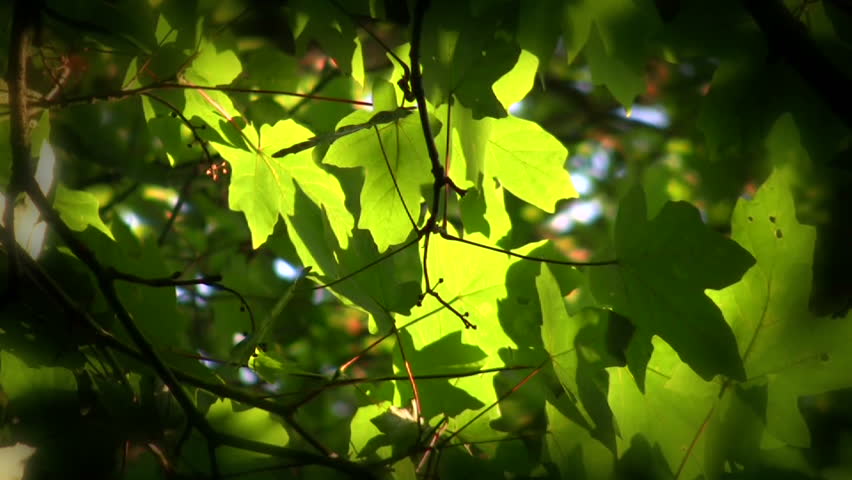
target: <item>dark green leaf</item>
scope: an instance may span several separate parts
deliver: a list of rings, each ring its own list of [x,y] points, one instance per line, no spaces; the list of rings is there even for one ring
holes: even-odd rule
[[[667,203],[657,217],[650,221],[646,218],[644,193],[635,186],[622,201],[615,230],[617,265],[596,268],[591,272],[592,287],[597,299],[634,321],[641,335],[657,335],[667,341],[698,374],[707,379],[719,374],[738,379],[745,378],[734,335],[717,308],[703,292],[707,289],[720,289],[737,281],[754,261],[749,254],[736,244],[707,229],[695,208],[683,202]]]

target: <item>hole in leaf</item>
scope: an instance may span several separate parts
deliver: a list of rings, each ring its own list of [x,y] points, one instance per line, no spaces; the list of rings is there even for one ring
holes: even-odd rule
[[[769,221],[773,223],[777,222],[776,221],[776,217],[774,216],[769,216]]]
[[[783,238],[783,235],[781,230],[780,229],[776,229],[775,234],[776,238],[780,239]]]
[[[753,222],[753,218],[752,216],[748,216],[747,218],[749,222]]]

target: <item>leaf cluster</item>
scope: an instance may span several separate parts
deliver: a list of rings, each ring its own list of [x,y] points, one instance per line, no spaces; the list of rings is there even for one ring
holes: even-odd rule
[[[852,470],[842,446],[820,456],[829,436],[815,428],[819,401],[824,417],[849,415],[849,408],[830,404],[852,385],[850,303],[848,230],[841,222],[852,186],[846,163],[852,122],[846,88],[852,15],[840,2],[559,0],[433,1],[46,1],[0,5],[7,28],[0,44],[4,83],[0,100],[0,185],[4,190],[0,236],[0,457],[21,463],[25,478],[83,475],[108,478],[549,478],[815,478]]]

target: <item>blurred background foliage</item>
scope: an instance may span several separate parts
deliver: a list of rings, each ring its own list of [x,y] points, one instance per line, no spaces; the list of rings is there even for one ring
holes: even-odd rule
[[[98,213],[121,243],[113,243],[91,228],[81,235],[111,266],[140,275],[163,276],[179,271],[186,278],[220,273],[226,286],[242,294],[255,320],[267,317],[302,268],[282,222],[264,246],[254,251],[242,213],[227,210],[228,173],[203,175],[211,166],[189,128],[183,127],[181,138],[158,137],[142,116],[139,97],[78,103],[75,99],[126,88],[135,80],[126,76],[132,61],[150,60],[140,74],[155,80],[185,66],[181,51],[205,36],[221,52],[233,52],[242,64],[242,73],[230,86],[301,93],[307,96],[228,92],[235,110],[258,126],[290,117],[319,135],[332,132],[340,120],[359,106],[313,99],[317,96],[369,101],[375,79],[395,80],[387,52],[365,28],[393,50],[407,41],[410,15],[406,2],[355,1],[341,3],[357,22],[332,22],[343,13],[326,2],[256,0],[57,0],[45,2],[44,22],[30,61],[32,100],[46,96],[69,105],[50,110],[50,141],[55,157],[55,177],[74,190],[88,191],[98,199]],[[566,166],[581,197],[561,202],[551,215],[504,192],[511,230],[498,244],[509,249],[548,238],[573,261],[607,258],[617,202],[637,180],[645,189],[651,218],[667,200],[685,200],[697,206],[706,224],[727,235],[735,200],[752,195],[777,164],[794,163],[799,221],[819,228],[812,309],[821,314],[845,314],[852,294],[848,209],[852,202],[849,126],[766,42],[737,1],[699,2],[660,0],[641,3],[643,15],[613,34],[612,45],[634,53],[642,71],[641,90],[627,110],[613,94],[633,87],[596,84],[594,72],[616,67],[594,64],[569,38],[560,37],[555,50],[544,56],[530,93],[510,108],[511,114],[537,122],[569,148]],[[152,478],[161,462],[157,446],[178,436],[177,406],[149,376],[133,375],[130,379],[145,396],[137,403],[116,392],[115,405],[91,403],[92,415],[81,416],[63,395],[34,399],[18,417],[39,414],[39,421],[14,436],[41,445],[30,465],[46,478],[71,460],[92,479],[111,472],[118,452],[134,478]],[[138,298],[137,310],[151,316],[149,336],[168,346],[167,357],[186,366],[200,358],[233,386],[299,402],[316,381],[306,377],[260,378],[252,370],[219,364],[251,329],[249,314],[240,299],[226,291],[201,285],[176,288],[177,306],[170,305],[170,292],[123,285],[122,298]],[[376,341],[362,312],[346,307],[325,291],[302,291],[289,303],[266,340],[268,351],[308,372],[330,374]],[[800,400],[814,439],[806,459],[828,479],[852,473],[852,400],[847,390]],[[852,7],[845,1],[791,0],[784,2],[809,37],[848,75],[852,74]],[[0,335],[3,350],[49,366],[83,362],[51,328],[63,314],[37,298],[7,308],[4,317],[24,315],[45,321],[24,336],[5,328]],[[335,450],[348,451],[339,433],[374,390],[389,389],[388,383],[329,390],[301,408],[299,421]],[[103,301],[79,280],[87,275],[56,251],[45,249],[41,259],[83,306]],[[348,372],[354,377],[391,375],[392,340],[370,351]],[[0,6],[4,29],[0,41],[1,69],[7,66],[11,1]],[[161,12],[177,39],[164,47],[157,23]],[[10,155],[5,140],[0,142],[3,184],[8,183]],[[503,409],[517,412],[517,422],[523,422],[524,396]],[[6,415],[0,440],[8,443],[15,428]],[[541,8],[560,12],[562,1],[540,0]],[[189,460],[191,469],[204,467],[206,451]],[[0,120],[2,138],[9,138],[8,111]],[[451,221],[462,219],[458,204],[450,204]],[[186,144],[182,154],[168,153],[166,145]],[[362,65],[353,65],[353,47],[361,50]],[[123,408],[132,413],[112,416],[110,410]],[[340,177],[360,173],[335,169]],[[77,378],[78,386],[94,380]]]

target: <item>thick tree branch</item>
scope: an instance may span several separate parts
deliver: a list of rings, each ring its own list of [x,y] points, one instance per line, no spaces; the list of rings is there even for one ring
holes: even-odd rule
[[[17,254],[15,228],[15,205],[18,194],[23,190],[28,178],[32,177],[30,161],[29,109],[27,91],[27,70],[29,49],[38,19],[40,4],[36,2],[18,1],[15,5],[12,19],[7,78],[9,90],[10,124],[10,142],[12,158],[11,177],[6,193],[5,210],[3,214],[3,222],[6,228],[6,234],[4,239],[9,257],[8,284],[7,294],[13,295],[19,270]]]
[[[440,211],[441,190],[446,185],[450,185],[459,193],[463,195],[464,191],[456,187],[447,176],[440,159],[440,155],[436,145],[429,120],[420,62],[421,37],[424,18],[429,5],[429,0],[417,0],[414,9],[410,55],[411,71],[411,90],[417,105],[422,129],[431,165],[431,172],[433,176],[433,189],[432,204],[427,222],[418,232],[418,238],[424,238],[424,250],[422,263],[424,281],[426,289],[423,295],[430,295],[456,315],[462,321],[466,328],[477,328],[467,318],[467,313],[463,314],[454,308],[439,295],[433,288],[430,283],[428,268],[428,252],[429,240],[432,233],[436,232],[437,221]]]
[[[77,238],[52,207],[34,178],[32,173],[26,90],[27,80],[27,53],[39,14],[38,3],[19,1],[15,6],[12,24],[12,37],[10,61],[11,66],[10,103],[13,111],[10,128],[13,151],[13,173],[10,185],[11,198],[7,198],[6,225],[8,248],[13,264],[17,265],[16,248],[13,231],[14,219],[14,199],[19,192],[26,192],[44,219],[59,235],[70,249],[92,272],[107,302],[142,353],[171,391],[185,412],[190,423],[201,431],[209,441],[215,440],[214,432],[171,371],[159,357],[155,350],[135,324],[131,316],[123,306],[114,287],[114,280],[98,261],[92,251]]]
[[[445,181],[445,173],[440,161],[440,155],[434,140],[429,120],[420,62],[421,37],[424,17],[429,4],[429,0],[418,0],[415,5],[410,53],[411,71],[411,83],[412,91],[415,97],[421,122],[422,130],[432,168],[432,174],[435,180],[435,187],[432,216],[436,215],[438,210],[437,206],[440,190]]]

